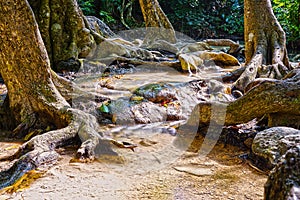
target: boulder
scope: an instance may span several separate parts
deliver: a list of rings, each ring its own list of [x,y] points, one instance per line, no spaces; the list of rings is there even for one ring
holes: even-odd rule
[[[300,145],[300,131],[296,129],[287,127],[273,127],[260,132],[255,136],[252,145],[252,151],[250,157],[255,163],[258,166],[264,169],[271,170],[278,162],[281,157],[291,148],[297,145]]]
[[[144,124],[158,122],[166,121],[167,117],[167,112],[165,107],[161,106],[158,105],[151,102],[142,102],[131,107],[131,110],[134,116],[135,121],[138,123]]]

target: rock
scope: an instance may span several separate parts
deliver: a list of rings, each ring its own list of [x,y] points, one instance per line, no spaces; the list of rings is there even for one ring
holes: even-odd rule
[[[196,165],[189,165],[185,166],[180,166],[174,167],[174,169],[181,172],[185,172],[192,175],[199,176],[209,176],[213,175],[212,170],[208,168],[204,168]]]
[[[183,53],[178,55],[178,59],[179,59],[181,64],[182,70],[189,70],[187,71],[193,70],[197,70],[198,67],[204,65],[206,66],[205,62],[207,62],[214,66],[216,65],[221,67],[234,66],[240,66],[240,64],[238,60],[234,57],[230,55],[223,52],[219,52],[201,51],[196,51],[198,52],[187,53],[183,54]]]
[[[178,56],[179,62],[180,60],[182,70],[187,71],[193,71],[197,70],[199,66],[203,65],[204,62],[203,59],[202,59],[195,55],[189,54],[181,54]]]
[[[121,38],[109,38],[99,44],[96,49],[91,56],[91,58],[99,59],[104,63],[108,65],[109,65],[118,57],[134,58],[144,60],[152,60],[153,56],[151,52],[145,49],[139,48],[138,48],[132,43]]]
[[[89,23],[92,30],[98,33],[103,36],[108,38],[111,37],[115,36],[115,32],[114,34],[109,27],[102,21],[96,17],[92,16],[86,16],[86,18]]]
[[[267,169],[271,169],[277,164],[279,160],[290,148],[300,144],[300,132],[299,130],[287,127],[273,127],[260,132],[255,136],[252,145],[252,151],[249,158],[253,159],[258,166],[264,166],[263,168]]]
[[[134,116],[130,109],[130,105],[128,99],[123,98],[119,98],[119,99],[115,101],[111,101],[111,104],[109,104],[109,108],[111,113],[111,116],[112,114],[114,119],[112,121],[119,125],[126,125],[133,124],[135,123]]]
[[[166,103],[167,111],[167,120],[170,121],[183,119],[182,110],[181,106],[179,101],[173,101],[175,102],[171,102],[167,104]]]
[[[264,200],[296,200],[300,199],[300,145],[297,145],[288,150],[286,154],[281,158],[278,164],[271,172],[265,185]]]
[[[176,93],[175,94],[176,88],[172,86],[165,83],[155,83],[153,84],[148,84],[140,87],[135,91],[134,92],[135,95],[141,96],[150,101],[156,103],[165,103],[177,100]]]
[[[165,51],[170,52],[175,54],[178,50],[178,48],[174,45],[164,40],[155,40],[154,42],[148,45],[146,43],[146,48],[160,51]]]
[[[199,52],[194,52],[193,54],[204,60],[207,60],[214,61],[215,64],[222,67],[231,66],[240,66],[240,64],[238,60],[234,57],[229,54],[223,52],[219,52],[201,51],[197,51]]]
[[[135,121],[138,123],[146,124],[147,123],[159,122],[166,121],[167,117],[167,115],[166,108],[162,106],[157,105],[151,102],[143,102],[141,103],[140,103],[131,107],[131,110],[134,116]]]
[[[150,140],[146,138],[142,138],[140,142],[138,143],[141,145],[147,147],[152,146],[158,143],[155,141]]]
[[[182,54],[190,53],[200,51],[213,50],[207,43],[203,42],[196,42],[194,43],[185,45],[185,46],[181,48],[179,52],[177,52],[177,55]]]

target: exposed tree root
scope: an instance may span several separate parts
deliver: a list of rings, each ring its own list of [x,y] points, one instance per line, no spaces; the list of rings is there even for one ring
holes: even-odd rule
[[[200,113],[200,123],[204,124],[208,124],[211,120],[223,118],[225,125],[229,125],[245,123],[255,118],[260,119],[264,116],[268,118],[268,126],[282,126],[299,127],[300,107],[300,75],[299,70],[295,71],[290,76],[289,78],[282,80],[275,80],[267,79],[262,81],[251,88],[244,96],[229,104],[215,103],[200,103],[198,108]],[[218,116],[217,113],[212,113],[212,105],[216,107],[221,106],[220,109],[225,106],[226,108],[226,116]],[[284,121],[282,117],[282,116],[284,116]]]
[[[45,165],[47,166],[53,164],[58,160],[59,156],[55,149],[66,144],[70,140],[75,139],[78,135],[82,142],[80,147],[77,152],[76,157],[81,161],[90,161],[95,159],[95,153],[108,154],[112,154],[111,143],[121,148],[128,148],[133,150],[136,146],[135,145],[119,142],[109,138],[105,138],[96,131],[98,128],[98,124],[95,117],[80,110],[70,108],[65,111],[64,116],[70,118],[71,122],[64,128],[47,132],[41,135],[36,136],[22,145],[14,155],[2,158],[0,160],[12,160],[17,159],[13,166],[7,170],[0,173],[0,188],[3,188],[12,184],[25,174],[27,172],[41,166]]]
[[[244,72],[239,79],[235,82],[234,87],[240,91],[244,91],[248,84],[256,78],[270,78],[281,79],[291,70],[287,54],[285,33],[274,15],[270,1],[260,1],[250,0],[245,2],[244,8],[245,30],[245,46],[246,68]]]
[[[73,82],[66,79],[62,77],[57,75],[54,71],[51,71],[51,75],[53,83],[62,96],[70,103],[69,101],[79,99],[77,98],[90,99],[94,99],[100,102],[106,101],[109,100],[109,97],[105,96],[101,96],[98,94],[90,92],[87,92],[83,90],[77,85]]]
[[[238,53],[241,49],[240,45],[237,43],[231,40],[227,39],[209,39],[202,41],[204,42],[211,46],[229,46],[230,48],[228,52],[230,54],[234,54]]]
[[[286,75],[287,75],[290,70],[290,67],[283,64],[284,63],[280,60],[276,58],[280,57],[275,53],[274,54],[274,55],[273,64],[268,66],[264,65],[263,59],[263,54],[259,53],[257,53],[246,66],[244,71],[240,76],[235,82],[233,85],[234,88],[244,92],[245,88],[253,81],[257,78],[266,78],[281,79]],[[278,50],[276,48],[275,52]]]
[[[239,90],[242,91],[243,91],[250,82],[254,81],[257,75],[258,70],[262,63],[262,54],[258,54],[254,56],[254,57],[251,61],[245,68],[244,72],[242,73],[238,79],[234,84],[234,87]]]

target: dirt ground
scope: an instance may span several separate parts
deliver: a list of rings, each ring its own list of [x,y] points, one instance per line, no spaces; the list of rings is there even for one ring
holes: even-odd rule
[[[263,187],[267,177],[249,166],[246,161],[239,158],[239,155],[246,153],[238,148],[230,146],[218,145],[206,156],[202,156],[196,153],[183,152],[175,152],[176,156],[172,157],[172,152],[177,151],[169,145],[172,140],[173,136],[165,134],[155,134],[146,142],[142,139],[131,139],[132,143],[140,141],[136,151],[132,152],[127,149],[115,149],[119,155],[115,156],[107,156],[99,157],[96,161],[89,163],[70,162],[74,156],[75,148],[59,149],[62,158],[57,164],[53,166],[39,178],[33,181],[28,188],[18,190],[12,193],[3,192],[0,199],[21,200],[41,200],[68,199],[79,200],[88,199],[106,200],[151,199],[155,200],[162,199],[195,200],[215,200],[234,199],[238,200],[249,199],[256,200],[263,199]],[[1,155],[9,154],[17,147],[14,143],[1,143]],[[158,154],[167,154],[161,157]],[[3,168],[5,163],[0,163]]]

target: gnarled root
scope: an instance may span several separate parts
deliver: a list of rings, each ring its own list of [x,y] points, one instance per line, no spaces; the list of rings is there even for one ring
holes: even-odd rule
[[[259,119],[264,116],[268,116],[269,122],[268,126],[299,126],[299,122],[292,119],[300,116],[300,106],[299,102],[300,92],[300,70],[294,70],[287,78],[283,80],[265,79],[261,79],[250,88],[247,88],[247,93],[242,97],[226,105],[226,115],[220,116],[224,119],[223,125],[231,125],[245,123],[255,118]],[[209,124],[213,115],[217,116],[218,112],[214,113],[212,111],[212,103],[201,103],[198,105],[200,114],[200,123],[205,124]],[[286,120],[276,120],[285,115]],[[216,102],[214,106],[217,107],[222,104]],[[286,123],[292,123],[295,121],[295,124],[283,124]]]
[[[0,172],[0,188],[7,187],[15,182],[27,172],[41,166],[48,166],[57,162],[59,156],[55,149],[60,146],[63,146],[68,141],[75,138],[78,135],[82,142],[80,147],[77,152],[77,158],[82,161],[89,161],[95,159],[95,152],[100,153],[109,153],[113,152],[110,147],[111,143],[123,144],[111,139],[106,139],[96,131],[98,127],[97,121],[95,117],[80,110],[69,108],[66,112],[71,121],[67,127],[47,132],[41,135],[36,136],[22,145],[14,155],[5,158],[1,158],[0,160],[12,160],[17,159],[13,166],[4,171]],[[136,146],[129,144],[117,146],[124,148],[133,148]]]
[[[287,52],[285,44],[285,35],[283,31],[280,26],[275,26],[274,29],[268,32],[259,32],[256,37],[251,31],[249,34],[248,42],[246,46],[246,66],[245,70],[238,80],[234,84],[234,88],[235,88],[241,91],[244,91],[248,84],[257,78],[269,78],[280,79],[284,77],[291,69],[289,61],[287,56]]]
[[[234,84],[234,88],[235,88],[241,91],[244,91],[245,87],[256,78],[258,70],[262,63],[262,54],[256,54],[249,64],[246,67],[244,71],[238,79]]]

